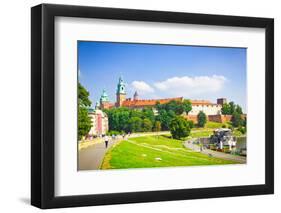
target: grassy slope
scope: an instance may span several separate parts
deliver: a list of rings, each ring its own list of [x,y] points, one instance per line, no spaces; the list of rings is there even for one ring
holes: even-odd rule
[[[230,128],[231,126],[230,122],[220,123],[216,122],[212,122],[208,121],[205,125],[204,128],[193,128],[190,135],[192,138],[207,137],[208,137],[213,134],[214,129],[226,127],[226,128]],[[233,136],[246,136],[239,131],[238,131],[236,127],[233,131]]]
[[[158,167],[181,166],[208,165],[227,164],[232,164],[236,162],[234,162],[211,157],[203,154],[192,151],[183,147],[182,141],[174,140],[164,136],[147,136],[145,137],[131,138],[127,141],[122,141],[107,152],[107,153],[102,166],[101,169],[118,168],[141,168]],[[161,160],[157,160],[156,158],[161,158]]]

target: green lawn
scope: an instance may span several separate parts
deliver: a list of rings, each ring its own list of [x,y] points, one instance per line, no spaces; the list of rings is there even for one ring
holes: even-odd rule
[[[195,138],[208,137],[213,134],[213,130],[211,129],[206,129],[202,128],[201,130],[192,130],[190,134],[190,137]]]
[[[235,164],[236,162],[224,160],[212,157],[199,153],[190,150],[183,147],[182,141],[172,139],[167,136],[144,136],[146,137],[131,138],[127,140],[122,141],[111,148],[107,153],[104,159],[101,169],[134,168],[164,167],[181,166],[211,165],[228,164]]]

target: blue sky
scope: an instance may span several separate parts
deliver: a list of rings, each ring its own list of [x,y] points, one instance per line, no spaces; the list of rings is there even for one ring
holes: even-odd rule
[[[111,101],[115,102],[116,85],[121,74],[127,86],[127,97],[132,97],[136,89],[141,99],[156,98],[183,97],[187,99],[206,99],[215,102],[216,98],[223,97],[242,106],[244,112],[246,112],[246,48],[227,48],[209,47],[144,44],[117,43],[106,42],[78,41],[78,72],[79,80],[86,88],[90,93],[90,98],[94,105],[99,98],[103,89],[107,92]]]

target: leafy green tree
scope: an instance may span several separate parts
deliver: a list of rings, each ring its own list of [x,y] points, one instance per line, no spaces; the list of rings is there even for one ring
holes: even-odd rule
[[[242,115],[243,113],[242,108],[238,105],[236,105],[236,109],[235,110],[238,114]]]
[[[161,122],[160,121],[156,121],[154,125],[154,131],[157,132],[161,131]]]
[[[247,133],[246,132],[246,127],[240,126],[239,125],[238,131],[239,131],[243,134]]]
[[[121,132],[122,131],[129,131],[128,128],[128,124],[130,117],[131,111],[127,108],[122,107],[120,108],[116,108],[104,110],[108,117],[109,127],[109,131],[113,130]]]
[[[204,127],[207,121],[207,119],[206,114],[202,111],[200,111],[198,115],[198,126],[200,127]]]
[[[143,114],[141,110],[137,109],[131,109],[130,112],[130,117],[136,117],[143,118]]]
[[[153,123],[155,122],[155,116],[153,111],[152,108],[145,108],[143,109],[142,110],[142,118],[144,119],[146,118],[150,120],[152,124]]]
[[[192,106],[190,101],[188,100],[184,100],[182,106],[183,104],[184,113],[185,111],[187,115],[192,109]]]
[[[91,101],[89,99],[89,93],[79,82],[78,84],[78,139],[81,140],[83,136],[87,135],[89,132],[92,126],[91,120],[88,115],[88,107],[92,106],[91,105]]]
[[[177,116],[171,121],[170,126],[170,130],[173,138],[177,139],[181,139],[181,138],[189,136],[190,133],[190,129],[189,122],[181,116]]]
[[[78,105],[81,106],[88,107],[86,106],[91,106],[91,101],[89,99],[89,95],[90,95],[88,91],[82,86],[80,82],[78,84]]]
[[[227,104],[223,104],[221,111],[223,115],[230,115],[231,113],[230,112],[230,108],[229,104],[225,103]]]
[[[243,121],[243,124],[241,124],[245,127],[247,127],[247,117],[245,117]]]
[[[166,110],[162,109],[162,110],[158,112],[157,120],[160,121],[162,126],[161,125],[162,130],[169,130],[169,127],[171,120],[177,115],[171,110],[167,112]]]
[[[232,100],[229,104],[230,115],[231,114],[233,114],[236,110],[236,106],[234,102]]]
[[[148,118],[144,118],[146,119],[143,119],[142,130],[144,132],[150,132],[152,129],[152,123]]]
[[[237,105],[233,102],[231,102],[228,104],[229,103],[223,104],[223,105],[221,110],[222,114],[227,115],[233,115],[234,112],[236,112],[240,114],[244,114],[243,113],[241,106]]]
[[[191,129],[194,128],[194,122],[191,120],[187,120]]]
[[[128,123],[128,130],[131,132],[141,132],[142,130],[142,119],[138,117],[134,117],[130,118],[130,119]]]
[[[237,113],[239,112],[234,112],[232,115],[232,117],[231,122],[233,127],[238,127],[242,125],[243,123],[243,121],[241,117],[241,114]]]

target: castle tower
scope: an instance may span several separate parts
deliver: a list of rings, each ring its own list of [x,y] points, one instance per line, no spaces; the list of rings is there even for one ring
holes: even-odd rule
[[[138,95],[137,91],[135,91],[134,96],[134,100],[138,100],[139,98],[138,99]]]
[[[223,106],[223,105],[227,103],[227,99],[225,98],[218,98],[217,100],[217,104],[219,104]]]
[[[121,76],[119,79],[119,81],[117,86],[116,97],[116,106],[118,107],[122,106],[123,101],[127,100],[126,99],[126,93],[125,84]]]
[[[105,90],[104,91],[103,89],[102,94],[100,98],[100,108],[103,109],[107,109],[109,106],[109,99],[107,94]]]

